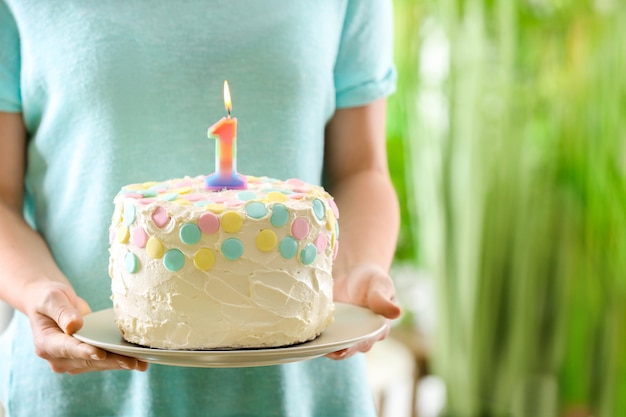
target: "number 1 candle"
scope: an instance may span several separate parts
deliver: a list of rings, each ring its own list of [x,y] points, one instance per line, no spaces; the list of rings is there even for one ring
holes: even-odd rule
[[[222,189],[243,189],[247,188],[247,178],[243,175],[237,173],[236,164],[236,138],[237,118],[231,118],[232,103],[227,81],[224,81],[224,102],[228,117],[224,117],[208,129],[208,138],[217,138],[216,143],[215,158],[216,172],[206,177],[205,181],[205,185],[207,189],[217,190]]]

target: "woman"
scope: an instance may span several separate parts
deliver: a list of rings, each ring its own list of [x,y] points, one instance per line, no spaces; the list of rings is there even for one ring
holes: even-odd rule
[[[0,1],[0,258],[0,296],[18,311],[1,341],[0,388],[9,416],[106,416],[374,416],[361,356],[353,353],[370,349],[373,340],[343,351],[318,359],[279,366],[233,369],[198,369],[151,365],[79,342],[70,335],[82,327],[82,314],[111,307],[108,273],[107,237],[112,198],[123,184],[212,172],[213,148],[204,137],[205,129],[222,114],[221,82],[228,78],[233,94],[233,114],[239,118],[238,165],[240,173],[285,178],[296,177],[315,184],[324,181],[341,210],[341,249],[334,268],[336,300],[365,306],[393,320],[400,314],[388,270],[393,254],[398,224],[397,203],[387,172],[384,136],[386,95],[394,89],[395,76],[391,60],[391,4],[385,1],[278,2],[191,1],[183,3],[65,1],[62,6],[28,0]]]

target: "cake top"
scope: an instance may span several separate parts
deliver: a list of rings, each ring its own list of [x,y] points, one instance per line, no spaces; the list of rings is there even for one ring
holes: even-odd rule
[[[260,177],[248,176],[248,187],[244,190],[238,190],[226,189],[218,191],[206,190],[205,185],[205,176],[188,177],[160,182],[151,182],[132,184],[124,186],[118,195],[126,199],[131,198],[136,199],[138,204],[149,204],[159,201],[167,201],[175,205],[186,206],[192,205],[211,212],[220,213],[226,209],[241,206],[253,201],[259,201],[265,203],[277,203],[292,200],[311,200],[320,199],[327,202],[336,218],[338,218],[338,211],[333,199],[322,187],[308,184],[298,179],[279,180],[267,177]]]

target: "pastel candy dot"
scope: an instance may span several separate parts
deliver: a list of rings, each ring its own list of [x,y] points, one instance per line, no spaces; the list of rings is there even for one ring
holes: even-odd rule
[[[340,242],[336,242],[333,250],[333,260],[336,259],[338,253],[339,243]]]
[[[257,235],[256,240],[256,244],[259,250],[263,252],[267,252],[271,251],[276,247],[277,241],[277,236],[271,229],[265,229],[260,231]]]
[[[164,247],[162,243],[158,238],[154,237],[150,237],[146,244],[146,250],[149,256],[154,259],[161,259],[164,255]]]
[[[164,254],[163,259],[163,263],[166,269],[172,272],[175,272],[179,270],[183,267],[185,262],[185,258],[183,254],[180,250],[176,249],[170,249]]]
[[[220,222],[219,217],[215,214],[211,212],[206,212],[201,215],[198,220],[198,226],[203,233],[208,234],[212,234],[217,232],[219,228]]]
[[[246,205],[245,209],[248,216],[252,218],[257,219],[263,218],[266,214],[266,207],[264,203],[258,202],[251,202],[247,204]]]
[[[182,242],[189,245],[194,245],[199,241],[201,237],[201,233],[200,229],[197,224],[191,223],[185,223],[181,228],[179,232],[179,236]]]
[[[173,203],[184,206],[190,205],[192,204],[189,200],[181,198],[179,198],[175,200],[174,199]]]
[[[279,251],[284,259],[290,259],[294,257],[297,253],[298,245],[297,241],[291,236],[288,236],[281,240],[279,247]]]
[[[243,223],[243,218],[239,213],[235,212],[227,212],[222,216],[221,221],[221,225],[223,230],[228,233],[234,233],[238,231],[241,227]]]
[[[213,267],[215,260],[215,255],[210,249],[206,248],[200,248],[195,254],[193,258],[193,262],[195,267],[200,270],[206,271]]]
[[[162,228],[169,223],[170,219],[170,217],[167,212],[165,208],[161,207],[157,207],[152,214],[152,218],[153,222],[158,228]]]
[[[300,259],[303,265],[308,265],[312,263],[313,263],[317,255],[317,250],[314,244],[309,244],[301,251],[300,255]]]
[[[256,192],[250,191],[241,191],[236,194],[237,199],[244,201],[248,201],[257,198],[257,196]]]
[[[292,236],[296,239],[299,240],[305,239],[309,232],[309,225],[308,221],[304,218],[296,218],[292,224],[291,231]]]
[[[222,243],[221,250],[224,256],[229,260],[235,260],[239,258],[243,253],[243,244],[239,239],[235,238],[228,238]]]
[[[272,208],[272,215],[270,219],[271,224],[276,227],[280,227],[284,226],[287,222],[289,218],[289,212],[285,205],[281,204],[274,204]]]
[[[124,207],[123,217],[123,221],[124,225],[128,226],[132,225],[135,221],[136,217],[136,207],[130,202],[125,202]]]
[[[136,255],[132,253],[127,253],[125,257],[125,268],[127,272],[131,274],[135,274],[139,269],[139,261]]]
[[[225,208],[224,204],[213,203],[211,204],[207,204],[205,207],[206,210],[215,213],[220,213],[224,211],[226,209]]]
[[[324,204],[321,200],[317,199],[313,199],[312,205],[313,211],[316,217],[320,221],[324,219],[325,212],[325,208]]]
[[[316,246],[318,253],[323,253],[328,245],[328,238],[326,234],[322,233],[320,233],[314,240],[314,245]]]
[[[148,236],[144,228],[139,226],[132,229],[131,234],[131,241],[136,247],[140,248],[144,248],[146,245],[148,238]]]
[[[332,213],[331,209],[327,210],[327,219],[326,226],[327,230],[332,231],[336,228],[335,227],[336,219]]]
[[[176,188],[171,190],[172,193],[183,194],[187,194],[191,193],[192,189],[191,187],[187,186],[182,186],[178,188]]]
[[[287,196],[281,192],[277,191],[270,191],[265,197],[266,200],[272,202],[284,202],[288,200]]]
[[[116,233],[116,228],[112,226],[110,226],[109,229],[109,244],[111,244],[115,241]]]
[[[302,187],[306,186],[306,183],[299,179],[293,178],[286,180],[286,184],[287,183],[295,187]]]
[[[339,219],[339,211],[334,199],[330,198],[328,201],[330,207],[335,217],[335,218]]]
[[[142,190],[138,192],[144,196],[142,197],[153,197],[157,196],[157,191],[153,189],[149,189],[145,190]]]
[[[129,241],[130,235],[129,228],[126,226],[122,224],[117,227],[116,237],[118,242],[121,243],[126,243]]]
[[[158,199],[164,201],[172,201],[176,200],[179,196],[178,193],[175,193],[171,192],[169,193],[165,193],[158,196]]]

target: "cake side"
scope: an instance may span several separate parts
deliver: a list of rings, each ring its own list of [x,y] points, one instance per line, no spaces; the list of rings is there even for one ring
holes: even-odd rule
[[[204,189],[204,176],[127,186],[116,196],[110,236],[110,273],[116,322],[126,340],[151,347],[177,349],[218,349],[283,346],[310,340],[319,335],[332,321],[333,304],[332,262],[338,247],[338,214],[331,196],[320,187],[309,185],[297,180],[280,181],[267,178],[248,177],[248,189],[213,192]]]

